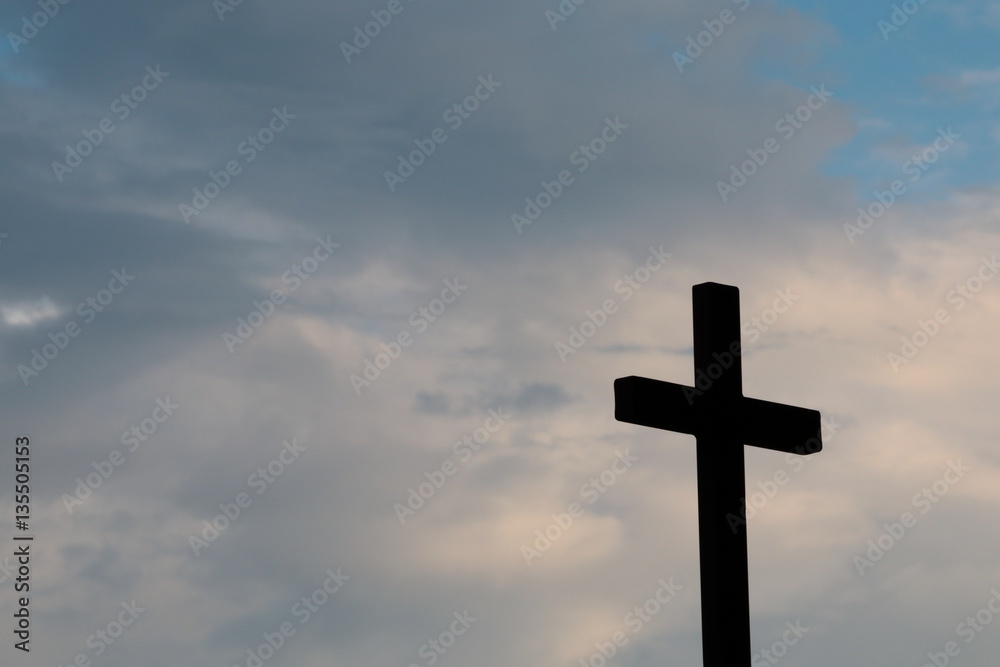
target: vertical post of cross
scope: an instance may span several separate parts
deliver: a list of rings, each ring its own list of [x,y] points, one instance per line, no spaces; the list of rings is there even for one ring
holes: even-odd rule
[[[736,287],[714,283],[693,286],[694,357],[696,373],[696,387],[708,385],[703,393],[694,397],[700,413],[714,412],[719,416],[708,421],[696,444],[701,584],[703,649],[704,667],[735,667],[749,663],[751,652],[749,609],[747,541],[745,523],[727,521],[728,516],[741,516],[745,499],[745,466],[743,444],[736,432],[739,414],[721,414],[712,408],[737,405],[742,397],[742,377],[740,351],[739,292]]]

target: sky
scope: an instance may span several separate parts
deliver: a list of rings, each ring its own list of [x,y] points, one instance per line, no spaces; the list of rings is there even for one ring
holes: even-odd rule
[[[991,667],[1000,648],[999,465],[996,414],[1000,273],[1000,123],[1000,3],[968,0],[849,3],[756,0],[493,3],[184,0],[162,3],[15,0],[0,7],[0,359],[0,541],[3,664],[106,666],[645,666],[701,664],[695,438],[615,421],[613,381],[629,375],[693,384],[691,286],[708,281],[740,287],[745,395],[815,409],[823,417],[823,451],[804,457],[746,447],[752,665]],[[17,550],[27,544],[28,575],[19,574]]]

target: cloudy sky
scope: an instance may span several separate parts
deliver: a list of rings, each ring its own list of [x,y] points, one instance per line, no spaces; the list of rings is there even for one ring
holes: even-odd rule
[[[19,606],[14,536],[30,535],[30,654],[9,629],[0,645],[4,665],[174,666],[691,665],[701,660],[694,438],[614,421],[613,380],[629,374],[692,383],[691,285],[708,281],[740,286],[745,394],[817,409],[824,417],[824,451],[806,458],[746,450],[754,665],[988,666],[1000,650],[999,463],[996,415],[1000,273],[1000,124],[1000,3],[975,0],[919,3],[716,0],[461,3],[403,0],[348,3],[185,0],[167,3],[14,0],[0,7],[0,202],[0,417],[1,590],[7,628]],[[16,530],[15,441],[30,437],[30,528]]]

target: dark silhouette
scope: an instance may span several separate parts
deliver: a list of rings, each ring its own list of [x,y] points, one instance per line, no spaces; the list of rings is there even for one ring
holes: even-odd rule
[[[696,448],[702,606],[703,657],[705,667],[732,667],[750,662],[751,655],[745,501],[744,444],[800,454],[810,454],[821,450],[820,412],[742,396],[739,306],[739,291],[737,287],[707,282],[693,287],[695,386],[691,387],[634,376],[615,380],[616,420],[697,436]]]

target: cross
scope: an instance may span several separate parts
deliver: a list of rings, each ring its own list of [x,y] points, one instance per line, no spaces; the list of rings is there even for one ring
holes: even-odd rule
[[[617,420],[696,436],[703,660],[704,667],[733,667],[751,662],[748,565],[745,511],[745,483],[744,444],[790,453],[810,454],[821,450],[820,412],[742,396],[742,378],[738,287],[714,283],[693,285],[693,315],[695,387],[633,376],[615,379],[615,415]]]

